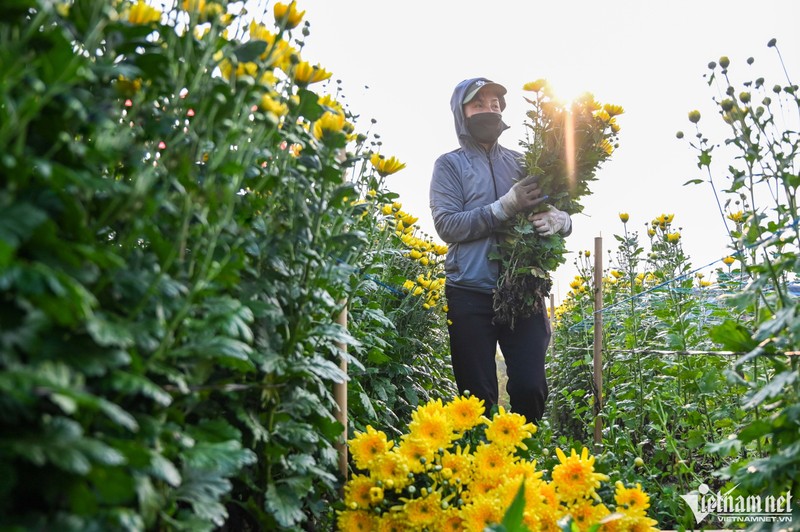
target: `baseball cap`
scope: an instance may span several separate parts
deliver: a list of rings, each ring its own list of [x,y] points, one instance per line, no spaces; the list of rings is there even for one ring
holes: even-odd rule
[[[499,84],[484,78],[480,78],[470,84],[465,93],[465,96],[462,102],[462,105],[470,102],[481,89],[488,87],[495,90],[500,100],[501,110],[505,108],[505,101],[503,97],[507,92],[506,88]]]

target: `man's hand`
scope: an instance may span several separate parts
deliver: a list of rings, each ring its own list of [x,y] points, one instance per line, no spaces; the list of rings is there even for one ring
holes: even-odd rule
[[[538,176],[531,175],[515,183],[509,191],[492,204],[492,210],[496,217],[501,221],[507,220],[516,214],[523,211],[529,210],[543,202],[547,198],[541,197],[541,192],[538,183]]]
[[[529,218],[538,233],[543,236],[550,236],[559,233],[568,233],[571,228],[571,219],[568,213],[557,209],[552,206],[548,206],[548,210],[543,212],[532,214]]]

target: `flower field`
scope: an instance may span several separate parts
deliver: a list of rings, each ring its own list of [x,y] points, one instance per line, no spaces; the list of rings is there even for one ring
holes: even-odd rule
[[[579,254],[572,291],[555,313],[549,408],[539,427],[502,408],[487,412],[476,398],[458,395],[450,371],[443,264],[446,246],[421,230],[391,188],[391,178],[405,167],[347,105],[333,73],[304,54],[304,41],[313,37],[298,3],[274,3],[267,13],[248,13],[239,2],[184,0],[179,2],[7,0],[0,10],[0,530],[29,530],[636,530],[701,527],[680,495],[696,493],[699,484],[744,496],[793,495],[793,527],[800,526],[800,367],[800,321],[795,290],[798,267],[798,88],[788,80],[755,80],[733,88],[726,57],[709,65],[708,79],[719,117],[690,113],[683,139],[701,174],[692,186],[712,186],[729,229],[730,256],[698,269],[684,253],[677,221],[667,212],[645,222],[620,213],[620,230],[605,271],[594,272],[590,252]],[[594,275],[603,276],[603,441],[592,441],[595,393],[592,374]],[[724,120],[729,138],[709,140],[702,132],[706,120]],[[347,382],[346,423],[334,391]]]

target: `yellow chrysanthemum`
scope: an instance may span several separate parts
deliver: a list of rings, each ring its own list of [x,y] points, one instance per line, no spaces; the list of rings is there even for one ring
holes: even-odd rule
[[[375,487],[375,483],[371,478],[364,475],[353,475],[345,487],[345,504],[347,508],[354,510],[360,508],[364,509],[369,508],[371,500],[370,493],[371,488]]]
[[[284,103],[274,99],[268,94],[263,94],[259,106],[260,109],[266,112],[274,115],[279,118],[287,114],[288,112],[288,106]]]
[[[723,263],[729,266],[733,264],[735,261],[736,260],[735,257],[731,256],[727,256],[722,259]]]
[[[479,478],[498,479],[504,474],[507,464],[512,463],[513,457],[509,449],[501,447],[497,445],[480,443],[475,450],[473,460],[474,474]]]
[[[472,456],[469,452],[469,447],[463,448],[459,445],[454,452],[446,449],[440,460],[443,470],[448,469],[451,482],[459,481],[462,485],[470,483],[471,477],[471,472]]]
[[[332,134],[341,133],[345,123],[345,119],[343,115],[337,113],[325,112],[319,119],[314,122],[313,131],[315,138],[321,140]]]
[[[453,430],[448,418],[443,411],[426,412],[422,413],[417,410],[408,426],[410,437],[419,439],[432,449],[444,448],[448,446],[454,436]]]
[[[410,470],[407,458],[397,452],[392,451],[383,455],[373,466],[372,475],[375,480],[380,480],[387,489],[402,489],[407,486],[410,481],[408,477]]]
[[[612,143],[607,139],[602,139],[599,144],[598,147],[609,156],[613,153],[614,149],[614,147]]]
[[[486,429],[485,435],[489,441],[501,448],[509,449],[513,449],[517,447],[528,449],[523,442],[524,439],[529,438],[536,432],[537,428],[533,423],[529,423],[524,416],[517,413],[510,412],[506,412],[503,406],[499,406],[498,413],[495,414]]]
[[[296,2],[293,1],[288,4],[276,3],[273,9],[273,13],[276,25],[284,27],[286,29],[292,29],[298,26],[302,20],[305,13],[305,11],[298,12],[296,8]]]
[[[575,500],[594,496],[602,481],[608,480],[608,476],[594,471],[595,456],[589,456],[588,449],[584,447],[580,456],[572,449],[569,458],[557,447],[556,452],[560,463],[552,469],[552,478],[560,498],[565,501],[570,502]]]
[[[672,232],[667,234],[667,238],[668,242],[672,243],[676,243],[680,240],[681,236],[680,232]]]
[[[366,470],[370,468],[381,456],[392,448],[393,442],[388,440],[386,434],[381,431],[376,431],[372,426],[366,426],[366,432],[357,433],[355,437],[350,439],[348,443],[353,460],[358,468]]]
[[[472,428],[482,422],[482,417],[485,411],[484,401],[474,396],[464,397],[466,396],[459,396],[449,403],[446,407],[447,414],[451,420],[456,431],[464,431]]]
[[[435,491],[427,496],[406,500],[403,508],[406,515],[406,519],[412,530],[420,530],[436,521],[441,509],[441,492]]]
[[[143,25],[160,21],[162,14],[160,11],[147,4],[144,0],[138,0],[137,3],[132,6],[128,14],[128,21],[132,24]]]
[[[419,473],[425,470],[425,464],[432,462],[434,455],[438,448],[434,449],[429,446],[426,441],[421,440],[417,438],[411,438],[406,434],[402,436],[396,452],[402,456],[407,460],[409,471],[413,473]]]
[[[544,79],[538,79],[538,80],[526,83],[522,86],[524,91],[536,92],[540,91],[547,86],[547,81]]]
[[[606,113],[612,117],[617,116],[624,113],[623,107],[618,105],[612,104],[605,104],[603,107]]]
[[[600,521],[611,513],[604,504],[596,504],[590,499],[583,499],[570,506],[567,513],[572,517],[574,522],[578,527],[581,532],[585,532],[593,525],[599,524]]]
[[[620,212],[619,215],[620,220],[624,223],[627,223],[629,219],[629,214],[625,212]]]
[[[337,518],[338,529],[341,530],[362,532],[371,532],[374,528],[374,516],[366,510],[349,510],[340,512]]]
[[[744,220],[744,215],[743,211],[739,210],[739,211],[729,213],[726,217],[735,223],[739,224],[743,222]]]
[[[323,81],[331,77],[332,73],[317,65],[314,66],[309,63],[304,61],[299,61],[291,70],[291,78],[299,85],[306,85]]]
[[[182,9],[185,11],[190,12],[205,13],[206,7],[206,0],[182,0]]]
[[[394,156],[386,158],[377,153],[373,153],[370,158],[370,162],[379,174],[384,177],[395,173],[403,169],[406,165],[398,160]]]
[[[443,532],[462,532],[464,529],[464,522],[458,510],[453,506],[442,512],[439,522],[440,522],[439,529]]]
[[[617,510],[631,516],[644,516],[649,506],[649,497],[642,489],[641,485],[638,482],[635,487],[627,488],[622,482],[617,481],[615,485],[616,489],[615,494],[615,501],[617,506]]]
[[[375,532],[406,532],[407,526],[403,515],[398,512],[389,512],[383,514],[375,519]]]
[[[482,498],[472,502],[462,509],[462,517],[464,521],[464,530],[468,532],[482,532],[489,526],[499,523],[503,517],[503,510],[495,499],[487,498]]]

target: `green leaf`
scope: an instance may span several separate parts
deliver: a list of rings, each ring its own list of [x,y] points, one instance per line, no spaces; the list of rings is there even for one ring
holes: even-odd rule
[[[798,373],[794,371],[785,371],[774,376],[770,382],[761,388],[748,399],[744,404],[744,408],[750,409],[760,405],[767,400],[782,394],[785,388],[790,386],[798,379]]]
[[[507,532],[530,532],[528,528],[523,522],[523,517],[525,506],[525,481],[523,479],[511,504],[506,511],[502,520],[502,524]]]
[[[96,312],[88,317],[86,327],[89,334],[95,342],[104,347],[116,346],[121,347],[129,347],[134,344],[133,336],[125,325],[108,320],[102,312]]]
[[[174,487],[179,486],[182,480],[181,474],[172,462],[162,455],[153,451],[150,455],[149,470],[153,476],[162,480]]]
[[[266,41],[260,40],[250,40],[234,49],[234,54],[239,62],[253,62],[266,51],[268,44]]]
[[[721,344],[725,348],[734,351],[748,352],[756,348],[758,344],[753,338],[750,332],[741,324],[731,320],[727,320],[721,324],[709,330],[709,335],[712,340]]]
[[[298,89],[298,95],[300,99],[297,112],[300,116],[304,117],[310,121],[314,121],[321,117],[324,112],[324,110],[318,102],[320,97],[315,93],[306,89],[302,89]]]
[[[304,514],[302,508],[302,502],[293,489],[285,484],[270,482],[267,487],[265,506],[266,510],[272,513],[279,524],[284,527],[294,527],[304,520]]]

